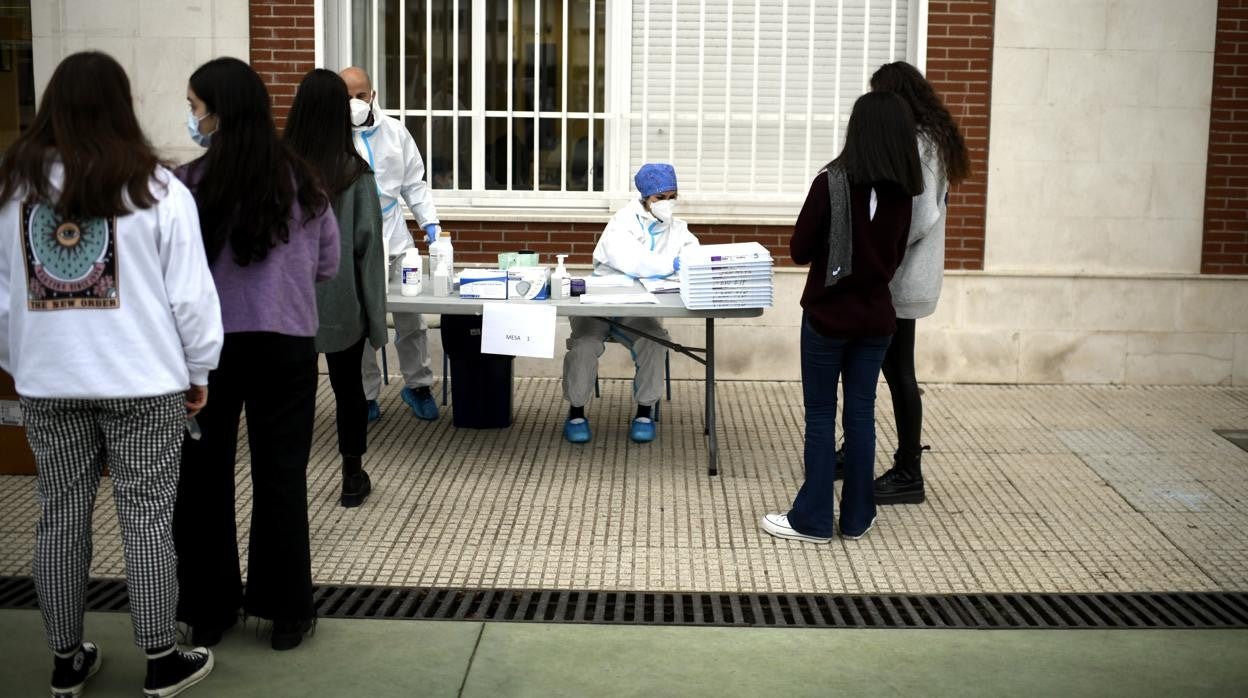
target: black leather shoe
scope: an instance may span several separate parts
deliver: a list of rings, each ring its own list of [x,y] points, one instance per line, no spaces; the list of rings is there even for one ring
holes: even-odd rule
[[[924,482],[920,471],[916,471],[897,464],[874,481],[874,496],[876,505],[903,504],[917,504],[925,501]]]
[[[845,466],[846,462],[845,457],[845,450],[843,445],[835,451],[836,459],[836,468],[834,474],[834,480],[844,480]]]
[[[341,500],[341,506],[348,508],[357,507],[361,505],[371,492],[371,481],[366,471],[361,470],[353,474],[343,476],[343,482]]]
[[[315,627],[315,617],[296,621],[286,621],[274,620],[271,638],[271,648],[278,651],[294,649],[300,645],[304,636]]]
[[[224,625],[215,625],[204,623],[191,626],[191,641],[194,646],[207,647],[213,647],[220,643],[225,632],[234,626],[237,621],[237,617]]]

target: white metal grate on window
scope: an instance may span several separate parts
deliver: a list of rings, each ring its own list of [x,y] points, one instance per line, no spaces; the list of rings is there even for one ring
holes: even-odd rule
[[[923,54],[926,0],[403,0],[322,0],[336,9],[322,13],[340,23],[324,34],[339,43],[326,56],[371,68],[384,111],[406,122],[420,147],[441,205],[605,209],[630,195],[632,173],[646,161],[667,161],[677,166],[686,211],[732,215],[789,211],[819,167],[836,155],[853,102],[866,88],[870,73],[884,63]]]

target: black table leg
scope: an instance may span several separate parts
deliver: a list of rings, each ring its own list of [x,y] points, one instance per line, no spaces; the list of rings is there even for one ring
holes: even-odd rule
[[[715,355],[714,318],[706,318],[706,429],[708,440],[709,461],[708,468],[708,475],[715,477],[718,473],[718,450],[716,426]]]

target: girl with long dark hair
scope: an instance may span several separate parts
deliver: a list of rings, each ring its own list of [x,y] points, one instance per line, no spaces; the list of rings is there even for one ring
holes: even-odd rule
[[[387,332],[385,316],[385,258],[381,236],[382,216],[374,177],[367,163],[358,154],[353,144],[348,91],[344,80],[331,70],[317,69],[308,73],[298,87],[284,133],[284,141],[311,166],[331,197],[340,233],[340,268],[335,279],[317,285],[316,296],[320,325],[316,338],[316,351],[325,353],[331,386],[336,397],[336,422],[342,465],[342,507],[358,507],[371,492],[371,481],[361,462],[367,446],[366,436],[368,408],[360,368],[366,340],[375,351],[385,345]]]
[[[923,166],[924,192],[915,198],[905,257],[890,285],[897,321],[897,329],[881,366],[891,394],[898,441],[893,467],[874,481],[876,504],[921,503],[926,499],[920,459],[926,447],[921,444],[922,404],[914,363],[916,319],[934,314],[942,285],[948,188],[969,177],[971,169],[969,155],[958,126],[933,88],[916,68],[904,61],[883,65],[870,79],[873,91],[896,93],[905,100],[915,116],[918,144]]]
[[[134,640],[147,656],[144,695],[174,696],[205,677],[213,669],[213,654],[203,647],[183,651],[177,644],[175,552],[172,528],[185,421],[205,407],[209,372],[217,363],[223,341],[220,308],[201,242],[195,203],[187,189],[161,164],[135,118],[129,80],[119,64],[104,53],[87,52],[70,55],[54,70],[33,123],[0,158],[0,279],[0,365],[16,379],[28,440],[36,459],[40,519],[37,527],[33,575],[48,642],[55,654],[51,695],[80,695],[87,680],[100,668],[100,648],[83,638],[84,595],[92,556],[92,514],[104,464],[109,468],[121,531]]]
[[[865,535],[876,519],[871,478],[875,444],[874,407],[878,374],[896,323],[888,286],[904,254],[911,215],[911,199],[924,189],[911,112],[902,98],[888,92],[873,92],[859,97],[850,116],[844,149],[814,180],[794,228],[789,254],[797,264],[811,264],[802,298],[801,360],[805,416],[805,480],[788,513],[766,514],[761,523],[765,532],[777,537],[819,543],[829,542],[836,531],[834,480],[837,468],[835,425],[838,381],[842,381],[844,397],[843,419],[846,458],[839,524],[840,535],[854,540]]]
[[[294,648],[314,623],[308,519],[306,469],[310,455],[317,383],[317,358],[314,341],[318,328],[315,286],[338,273],[340,236],[328,199],[312,170],[279,139],[270,110],[270,98],[261,79],[244,61],[221,57],[204,64],[191,75],[188,88],[188,131],[208,151],[177,171],[196,197],[206,251],[221,302],[225,337],[220,366],[208,376],[214,403],[198,417],[203,439],[186,444],[175,524],[180,588],[179,617],[191,627],[196,644],[214,645],[237,620],[238,611],[273,621],[271,644],[277,650]],[[243,594],[236,538],[234,476],[240,413],[246,409],[253,490],[247,585]]]

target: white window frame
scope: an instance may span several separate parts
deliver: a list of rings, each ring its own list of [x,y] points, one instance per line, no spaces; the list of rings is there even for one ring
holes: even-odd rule
[[[441,216],[448,219],[580,221],[597,222],[632,198],[631,174],[640,163],[630,163],[632,121],[644,119],[641,111],[631,111],[631,83],[633,63],[633,2],[663,8],[667,0],[594,0],[605,3],[606,28],[604,106],[590,105],[595,120],[601,120],[606,141],[603,150],[603,192],[485,190],[485,121],[486,117],[533,118],[533,112],[485,109],[485,59],[473,60],[472,108],[466,111],[472,122],[472,190],[436,189],[434,195]],[[735,193],[682,191],[682,217],[701,223],[790,224],[805,191]],[[316,7],[316,53],[318,62],[336,70],[348,65],[352,54],[351,0],[321,0]],[[899,56],[925,71],[929,0],[910,0],[906,56]],[[452,132],[456,141],[453,152],[458,153],[459,119],[466,113],[458,108],[458,79],[453,79],[453,110],[426,110],[426,133],[413,135],[422,147],[431,140],[432,117],[454,116]],[[472,4],[472,56],[485,56],[485,0],[458,0]],[[589,118],[586,112],[542,111],[539,118]],[[385,112],[400,119],[419,112],[406,109],[406,93],[401,90],[399,107]],[[700,134],[704,115],[676,115],[679,120],[689,122]],[[742,12],[767,4],[764,0],[741,0]],[[562,139],[563,177],[566,185],[567,147],[565,130]],[[813,116],[785,115],[785,123],[801,121],[801,128]],[[588,154],[588,178],[592,183],[594,160],[592,146]],[[676,0],[697,12],[702,0]],[[400,85],[405,84],[406,61],[399,61]],[[400,25],[400,46],[405,46],[406,21]],[[377,75],[377,51],[367,69]],[[657,149],[650,148],[650,159],[665,159]],[[430,82],[426,80],[426,104],[431,104]],[[452,180],[458,182],[458,169],[463,163],[455,162]],[[400,16],[405,14],[406,0],[400,0]],[[805,68],[809,77],[814,68],[812,60]],[[704,67],[699,60],[699,87]],[[372,45],[379,45],[375,26]],[[733,60],[733,68],[747,64]],[[507,172],[511,171],[509,147]],[[638,46],[639,57],[646,48]]]

